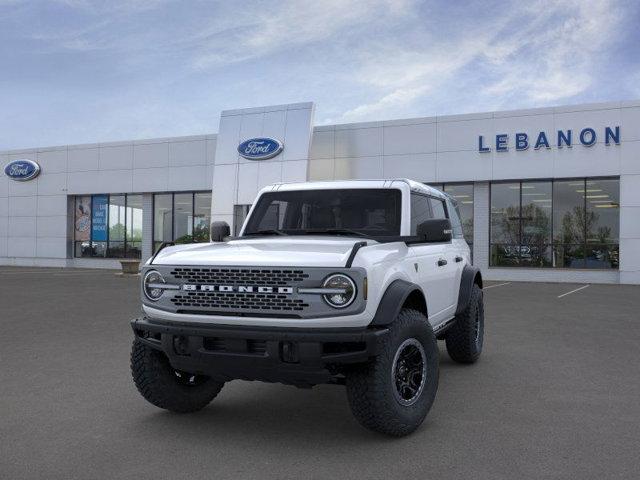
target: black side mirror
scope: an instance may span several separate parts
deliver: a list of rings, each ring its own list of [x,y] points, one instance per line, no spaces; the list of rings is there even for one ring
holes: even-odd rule
[[[449,219],[429,219],[417,225],[417,235],[422,241],[431,242],[449,242],[452,238],[452,234],[451,223]]]
[[[210,223],[210,236],[212,242],[223,242],[224,238],[230,236],[230,227],[227,222],[221,221],[215,221]]]

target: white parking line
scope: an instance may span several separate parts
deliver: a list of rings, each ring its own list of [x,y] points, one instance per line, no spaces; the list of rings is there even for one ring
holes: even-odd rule
[[[590,286],[588,284],[573,290],[560,295],[556,298],[561,298],[584,289]]]
[[[505,282],[503,283],[495,284],[484,287],[483,286],[483,290],[489,289],[491,288],[498,287],[506,285],[511,284],[511,282]]]

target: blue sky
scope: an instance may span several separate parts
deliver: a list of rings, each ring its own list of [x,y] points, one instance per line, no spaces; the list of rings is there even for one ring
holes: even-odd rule
[[[221,109],[305,101],[316,101],[316,124],[340,123],[640,98],[640,1],[484,1],[480,2],[389,0],[172,1],[166,0],[125,1],[51,0],[45,2],[0,0],[0,149],[209,133],[216,132]]]

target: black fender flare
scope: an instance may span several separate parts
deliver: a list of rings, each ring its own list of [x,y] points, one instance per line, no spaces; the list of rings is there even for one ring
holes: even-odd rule
[[[472,288],[474,283],[478,283],[481,289],[482,287],[483,289],[482,278],[479,268],[471,265],[465,265],[461,277],[456,315],[462,313],[466,308],[469,302]],[[477,277],[478,282],[475,281]]]
[[[417,285],[401,279],[396,279],[387,288],[380,301],[375,315],[370,325],[373,326],[385,326],[390,324],[396,319],[407,299],[413,292],[419,292],[422,299],[426,298],[421,288]],[[424,307],[426,316],[426,300],[424,300],[425,304]]]

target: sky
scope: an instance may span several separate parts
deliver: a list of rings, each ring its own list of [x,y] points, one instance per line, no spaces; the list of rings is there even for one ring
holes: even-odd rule
[[[570,0],[563,1],[345,0],[210,1],[136,0],[60,0],[34,1],[0,0],[0,150],[44,146],[217,133],[220,112],[226,109],[310,101],[316,102],[315,124],[330,124],[634,99],[640,99],[640,1]]]

